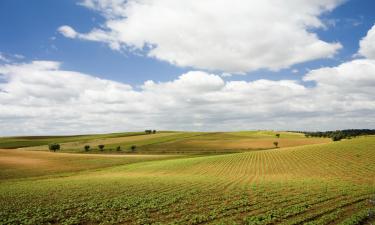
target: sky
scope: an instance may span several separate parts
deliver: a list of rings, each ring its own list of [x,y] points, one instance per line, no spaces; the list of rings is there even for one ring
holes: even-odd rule
[[[271,0],[206,0],[200,1],[178,0],[69,0],[62,1],[42,0],[36,1],[20,0],[0,0],[0,136],[19,135],[73,134],[129,131],[149,129],[166,130],[198,130],[211,131],[264,129],[287,130],[328,130],[375,127],[375,5],[373,0],[281,0],[276,2]]]

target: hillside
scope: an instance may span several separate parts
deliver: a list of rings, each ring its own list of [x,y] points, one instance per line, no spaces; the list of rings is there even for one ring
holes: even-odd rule
[[[0,139],[0,148],[6,146],[9,148],[17,148],[22,144],[25,150],[48,151],[48,143],[60,143],[62,152],[66,152],[85,153],[84,146],[89,145],[91,150],[87,153],[118,153],[165,154],[214,154],[240,152],[275,148],[273,143],[277,140],[279,148],[304,145],[330,142],[329,138],[307,138],[301,133],[266,131],[219,132],[171,132],[166,131],[153,134],[146,134],[143,132],[123,133],[104,135],[76,136],[62,137],[24,137],[6,138]],[[104,150],[100,152],[97,146],[101,144],[105,145]],[[135,151],[130,150],[131,146],[136,146]],[[116,147],[120,147],[121,151],[116,151]],[[275,136],[280,133],[280,138]]]
[[[362,137],[354,139],[330,143],[221,155],[216,155],[145,162],[135,162],[130,164],[77,173],[62,177],[35,178],[31,180],[5,179],[0,185],[0,201],[8,203],[0,205],[1,223],[18,223],[22,222],[71,224],[80,223],[94,224],[98,223],[123,224],[304,224],[365,224],[375,220],[373,215],[375,208],[375,137]]]

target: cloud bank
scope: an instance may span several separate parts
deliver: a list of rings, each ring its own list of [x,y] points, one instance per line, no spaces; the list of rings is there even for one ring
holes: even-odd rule
[[[86,0],[81,3],[85,7],[98,11],[105,17],[106,21],[102,26],[87,33],[79,33],[69,26],[65,25],[59,28],[60,33],[67,37],[107,43],[114,50],[137,52],[178,66],[217,71],[236,73],[242,73],[264,68],[274,70],[290,67],[295,64],[317,59],[333,57],[336,52],[342,47],[340,43],[329,43],[319,39],[314,30],[326,27],[320,19],[322,14],[330,11],[344,1],[340,0],[316,0],[312,1],[286,0],[275,1],[271,0],[207,0],[201,1],[173,0]]]
[[[249,82],[243,81],[225,81],[220,75],[199,71],[191,71],[181,75],[177,79],[166,82],[146,81],[139,87],[113,81],[101,79],[90,75],[61,69],[60,63],[51,61],[34,61],[29,63],[0,65],[0,122],[2,126],[0,135],[23,134],[50,134],[110,132],[115,131],[153,129],[192,130],[228,130],[261,129],[312,130],[354,128],[373,128],[375,124],[375,75],[375,60],[370,52],[375,42],[365,42],[372,38],[373,27],[361,43],[360,54],[367,56],[367,58],[353,60],[334,67],[326,67],[310,71],[303,77],[303,81],[289,80],[274,81],[262,79]],[[308,81],[313,85],[305,85]]]
[[[375,24],[368,32],[366,36],[360,41],[360,48],[358,54],[371,59],[375,59]]]

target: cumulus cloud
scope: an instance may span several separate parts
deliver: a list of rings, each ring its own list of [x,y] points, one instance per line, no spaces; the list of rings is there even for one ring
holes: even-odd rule
[[[307,87],[301,82],[293,80],[272,81],[263,79],[248,82],[244,81],[224,81],[221,76],[200,71],[191,71],[181,75],[177,79],[166,82],[146,81],[138,90],[127,84],[98,78],[90,75],[72,71],[62,70],[60,63],[51,61],[34,61],[29,63],[0,65],[0,101],[0,122],[2,126],[0,135],[21,134],[51,134],[107,132],[130,130],[144,130],[145,128],[183,130],[230,130],[253,129],[277,129],[304,130],[371,127],[375,124],[375,62],[367,58],[345,63],[336,67],[312,70],[304,77],[305,81],[314,82],[315,86]]]
[[[117,50],[136,51],[178,66],[237,73],[246,72],[264,68],[275,70],[289,67],[295,64],[316,59],[332,57],[341,47],[341,43],[329,43],[319,39],[313,30],[326,27],[319,17],[322,13],[329,12],[342,2],[342,0],[316,0],[312,1],[288,0],[273,1],[269,0],[210,0],[200,1],[178,0],[85,0],[81,4],[100,13],[106,18],[106,22],[100,28],[96,28],[88,33],[79,33],[69,26],[63,26],[58,29],[63,35],[68,37],[108,43],[112,49]]]
[[[375,24],[368,32],[366,36],[360,41],[360,48],[358,54],[371,59],[375,59]]]
[[[200,71],[190,71],[173,80],[165,82],[146,81],[138,89],[123,83],[103,79],[79,72],[62,70],[60,62],[48,61],[35,61],[28,63],[0,63],[0,122],[2,126],[0,135],[88,133],[107,132],[130,130],[142,130],[146,128],[177,130],[230,130],[263,129],[313,130],[356,128],[373,128],[375,124],[375,60],[372,54],[375,44],[373,39],[374,27],[361,41],[359,52],[365,58],[352,60],[333,67],[325,67],[308,71],[301,81],[293,80],[282,80],[276,81],[263,79],[251,81],[226,81],[222,78],[225,73],[217,74]],[[304,82],[314,83],[308,85]]]

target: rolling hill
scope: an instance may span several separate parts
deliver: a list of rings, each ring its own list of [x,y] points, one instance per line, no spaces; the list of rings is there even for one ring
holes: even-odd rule
[[[72,172],[63,176],[55,171],[50,171],[49,176],[37,177],[25,179],[17,177],[4,177],[0,185],[0,201],[7,204],[0,204],[0,223],[7,224],[22,223],[45,224],[49,223],[66,224],[246,224],[367,224],[375,221],[375,137],[369,136],[335,142],[261,150],[255,150],[223,155],[204,155],[196,156],[182,155],[178,158],[155,158],[150,161],[137,160],[131,162],[126,160],[125,165],[114,164],[105,168]],[[256,139],[260,136],[245,132],[236,135]],[[212,141],[223,140],[215,137],[225,134],[212,134]],[[61,158],[61,162],[70,161],[66,158]],[[25,154],[36,153],[24,150]],[[67,157],[75,155],[63,153]],[[207,138],[203,135],[200,140]]]

